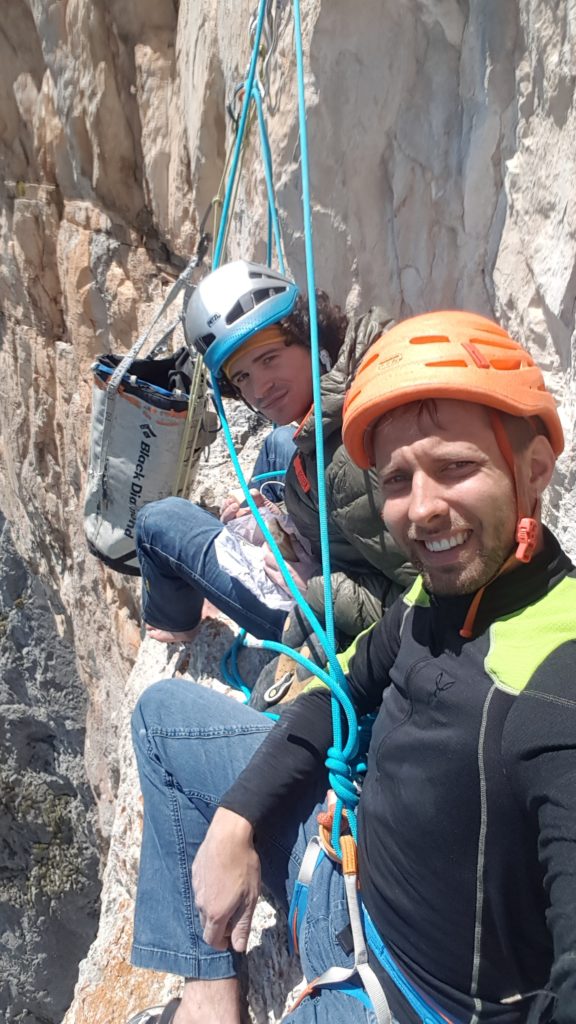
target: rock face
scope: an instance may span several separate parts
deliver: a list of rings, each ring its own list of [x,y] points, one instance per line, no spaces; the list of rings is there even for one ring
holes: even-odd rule
[[[197,244],[199,222],[216,193],[233,135],[226,109],[249,60],[249,21],[255,4],[242,0],[6,0],[0,33],[0,249],[0,505],[9,522],[18,553],[43,585],[71,643],[89,703],[86,760],[105,848],[114,835],[107,875],[103,929],[113,916],[129,918],[130,883],[121,899],[122,873],[136,856],[136,831],[119,831],[116,797],[127,773],[123,733],[134,686],[125,684],[139,647],[137,586],[105,569],[87,554],[80,526],[90,407],[89,365],[102,350],[126,351]],[[569,0],[379,0],[302,0],[317,283],[351,311],[378,301],[399,317],[431,308],[460,307],[495,315],[524,341],[539,360],[560,402],[567,443],[549,497],[545,514],[572,554],[576,554],[574,422],[575,418],[576,171],[576,14]],[[292,13],[288,0],[271,0],[273,48],[263,78],[278,205],[288,265],[301,283],[304,275]],[[256,127],[251,128],[227,255],[265,257],[267,230],[265,192]],[[86,966],[67,1024],[90,1019],[81,1008],[102,994],[129,991],[133,975],[126,965],[113,981],[107,973],[106,946],[100,939]],[[214,504],[225,485],[222,449],[213,451],[195,493]]]
[[[59,1024],[72,996],[74,976],[69,966],[87,951],[96,931],[99,911],[98,853],[95,832],[95,805],[85,776],[84,752],[86,693],[77,675],[73,647],[60,633],[40,582],[31,577],[13,547],[5,520],[0,516],[0,915],[2,941],[0,949],[0,1017],[7,1022]]]

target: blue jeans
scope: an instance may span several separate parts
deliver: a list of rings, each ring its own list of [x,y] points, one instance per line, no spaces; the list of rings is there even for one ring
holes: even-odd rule
[[[252,709],[216,692],[178,678],[157,683],[142,694],[133,716],[133,737],[144,800],[144,824],[135,916],[132,962],[135,966],[194,978],[215,979],[235,976],[235,955],[215,950],[204,943],[191,884],[191,865],[221,798],[237,778],[272,726],[269,720]],[[309,837],[317,831],[316,816],[322,805],[328,782],[321,772],[317,782],[288,803],[259,830],[256,844],[261,861],[263,883],[285,910],[288,906]],[[339,870],[326,859],[317,867],[310,895],[300,951],[304,973],[309,980],[335,964],[350,966],[352,961],[339,946],[336,935],[348,924],[344,887]],[[307,998],[287,1020],[295,1024],[349,1024],[349,1020],[374,1023],[374,1014],[354,998],[339,991],[321,991],[314,998]]]
[[[296,451],[296,447],[293,439],[295,429],[293,425],[288,425],[274,428],[267,436],[255,462],[250,480],[251,485],[262,489],[263,496],[274,502],[282,501],[284,488],[283,481],[283,475]],[[264,473],[276,472],[280,474],[277,482],[273,480],[267,481],[260,481],[253,479]]]
[[[185,632],[195,627],[200,621],[203,602],[205,597],[240,626],[259,638],[276,640],[280,639],[286,612],[270,609],[245,587],[221,569],[214,548],[214,543],[222,528],[222,523],[207,511],[182,498],[168,498],[143,506],[138,515],[136,525],[136,546],[142,574],[142,611],[144,621],[149,625],[174,632]],[[294,427],[278,427],[267,436],[254,468],[253,475],[286,469],[295,450],[293,439]],[[282,484],[265,484],[264,494],[276,500],[281,498]]]

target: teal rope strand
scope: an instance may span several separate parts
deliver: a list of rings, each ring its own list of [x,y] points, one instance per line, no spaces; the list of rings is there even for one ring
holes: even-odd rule
[[[331,651],[335,652],[335,634],[333,617],[326,494],[325,487],[323,441],[320,390],[319,354],[312,232],[311,206],[305,98],[304,69],[300,7],[300,0],[293,0],[298,91],[299,124],[301,156],[302,195],[308,293],[310,312],[314,407],[316,411],[315,420],[315,432],[318,480],[318,497],[322,562],[323,573],[326,632],[331,645]],[[328,753],[327,765],[335,766],[343,751],[342,736],[341,707],[335,689],[331,685],[332,699],[333,746]],[[340,833],[343,808],[341,800],[347,803],[345,794],[340,795],[335,789],[339,797],[335,811],[332,838],[333,847],[340,855]],[[330,667],[333,671],[333,659],[329,657]],[[357,734],[357,719],[353,730]],[[353,808],[348,807],[350,814]]]
[[[260,0],[256,30],[242,108],[231,167],[227,183],[218,234],[213,256],[212,270],[216,269],[220,263],[232,197],[234,183],[238,170],[241,148],[245,132],[256,74],[256,70],[267,0]]]
[[[216,378],[212,376],[216,404],[233,464],[247,503],[263,533],[283,575],[290,593],[315,632],[326,653],[330,672],[322,674],[332,693],[333,745],[328,752],[327,763],[329,774],[338,797],[332,837],[333,844],[340,853],[339,837],[343,800],[348,807],[350,824],[353,828],[355,800],[349,785],[350,770],[347,760],[356,748],[358,731],[356,714],[347,696],[347,684],[335,653],[335,633],[332,603],[331,580],[321,403],[319,350],[313,248],[301,24],[299,0],[293,0],[295,30],[304,229],[310,323],[310,333],[318,483],[318,500],[326,627],[322,627],[315,614],[296,587],[281,552],[255,505],[237,457],[222,403]],[[284,272],[280,235],[274,196],[271,158],[259,92],[255,95],[254,82],[267,0],[260,0],[254,43],[232,163],[225,194],[220,225],[213,260],[213,270],[220,264],[235,180],[251,101],[256,103],[261,136],[269,211],[278,251],[280,270]],[[343,748],[342,735],[341,707],[347,721],[347,742]],[[292,657],[300,654],[282,645],[277,646]],[[319,675],[318,667],[311,663],[313,674]]]
[[[216,376],[212,373],[212,383],[215,404],[235,472],[247,503],[275,558],[293,599],[300,609],[328,655],[330,650],[327,635],[317,617],[296,586],[283,556],[277,544],[253,499],[236,453],[221,396]],[[338,835],[335,848],[340,852],[340,825],[342,814],[342,800],[346,802],[351,830],[356,828],[353,807],[349,805],[350,795],[346,776],[348,772],[347,766],[342,767],[340,776],[335,770],[336,763],[342,760],[342,730],[339,718],[339,733],[328,753],[330,762],[329,770],[333,788],[338,798],[334,819],[338,826]],[[347,685],[345,677],[332,647],[331,652],[338,672],[329,675],[322,670],[322,679],[333,693],[347,697]],[[347,756],[353,756],[357,746],[358,732],[354,707],[348,703],[351,724],[348,730],[348,741],[345,748]],[[278,650],[303,663],[316,675],[320,669],[298,652],[284,645],[277,645],[269,649]],[[250,641],[266,647],[275,643],[274,641]]]
[[[313,610],[304,599],[293,580],[285,560],[274,538],[268,528],[249,490],[247,481],[240,465],[235,449],[223,404],[216,375],[212,374],[211,378],[215,404],[234,469],[246,501],[260,528],[283,574],[288,589],[295,602],[300,608],[327,653],[328,641],[325,631]],[[346,683],[344,675],[337,661],[336,663],[341,680],[340,684],[346,689]]]
[[[260,135],[262,157],[267,191],[269,215],[269,229],[273,231],[278,259],[279,271],[285,274],[285,267],[282,248],[282,242],[273,181],[272,156],[265,121],[261,96],[259,88],[255,86],[253,90],[253,97],[257,112]],[[268,263],[271,264],[271,240],[269,236],[268,245]]]
[[[318,496],[322,566],[323,570],[326,631],[333,649],[335,649],[335,638],[332,603],[329,544],[327,524],[327,507],[325,481],[324,444],[322,425],[320,379],[320,368],[314,259],[313,249],[306,117],[300,5],[298,0],[293,0],[298,86],[299,125],[301,156],[302,197],[308,297],[310,317],[314,407],[315,413],[315,433],[318,485]]]

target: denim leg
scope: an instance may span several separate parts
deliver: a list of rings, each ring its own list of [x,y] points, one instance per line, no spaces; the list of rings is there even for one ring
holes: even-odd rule
[[[136,545],[142,572],[142,595],[143,617],[146,624],[176,632],[186,631],[199,624],[204,597],[241,626],[259,638],[279,640],[286,616],[285,612],[269,608],[239,582],[221,569],[213,545],[222,528],[221,522],[205,510],[183,499],[172,497],[145,505],[138,515],[136,526]]]
[[[131,961],[136,966],[191,978],[219,979],[234,976],[236,954],[212,949],[204,943],[191,885],[191,865],[221,798],[235,780],[272,727],[271,720],[232,699],[185,680],[169,679],[153,685],[141,696],[133,716],[133,738],[144,800],[144,820]],[[260,831],[256,841],[265,887],[287,908],[309,838],[317,832],[317,814],[323,803],[327,779],[321,776],[290,802],[285,802]],[[341,871],[326,858],[319,863],[310,888],[306,918],[300,933],[300,954],[305,975],[310,980],[334,965],[351,966],[352,958],[344,953],[336,938],[349,922]],[[322,990],[307,999],[285,1020],[291,1024],[349,1024],[349,1020],[375,1024],[374,1013],[351,995],[334,990]]]
[[[344,884],[340,867],[326,857],[317,864],[309,890],[305,919],[299,933],[300,957],[305,977],[310,980],[317,977],[333,966],[351,968],[354,956],[345,953],[337,937],[350,924]],[[315,994],[306,998],[295,1011],[286,1018],[286,1024],[349,1024],[350,1020],[375,1024],[376,1018],[373,1012],[354,996],[341,991],[329,989],[319,989]],[[353,975],[350,985],[359,984],[359,976]]]
[[[144,802],[144,820],[135,915],[132,960],[133,965],[189,977],[219,978],[235,974],[232,954],[211,949],[203,942],[201,926],[194,905],[190,871],[195,854],[202,841],[223,793],[228,789],[269,730],[271,724],[268,719],[222,695],[183,680],[171,679],[157,683],[144,692],[135,709],[132,722],[134,744]]]
[[[377,1019],[372,1010],[363,1005],[361,1001],[348,994],[336,990],[324,989],[315,994],[304,999],[294,1012],[284,1018],[283,1024],[352,1024],[376,1024]]]
[[[251,486],[262,488],[264,496],[274,502],[283,501],[283,471],[287,470],[289,464],[297,449],[293,439],[295,430],[293,424],[275,428],[267,435],[253,468],[251,480]],[[272,481],[254,481],[254,477],[265,473],[279,471],[279,484]]]
[[[224,792],[228,790],[271,728],[271,720],[230,698],[178,678],[159,682],[144,692],[133,714],[133,738],[144,800],[144,824],[135,915],[132,963],[137,966],[190,977],[221,978],[235,974],[233,954],[215,950],[203,943],[200,923],[194,905],[190,872],[193,859]],[[257,847],[261,858],[263,882],[286,907],[310,833],[314,832],[316,815],[326,784],[322,778],[294,803],[283,805],[258,836]],[[305,825],[299,824],[298,813],[306,818]]]

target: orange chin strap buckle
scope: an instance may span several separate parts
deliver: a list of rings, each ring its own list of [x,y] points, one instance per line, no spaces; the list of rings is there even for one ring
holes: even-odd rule
[[[536,546],[538,527],[536,520],[531,517],[522,517],[518,523],[516,533],[516,539],[518,543],[518,547],[515,556],[519,561],[526,563],[530,562]]]

